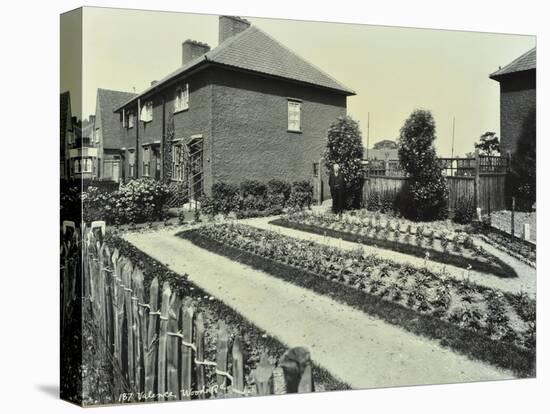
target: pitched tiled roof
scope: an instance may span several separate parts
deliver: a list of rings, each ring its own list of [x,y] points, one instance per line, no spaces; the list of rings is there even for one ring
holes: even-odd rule
[[[104,148],[115,149],[122,147],[121,138],[121,130],[120,115],[114,112],[115,109],[130,99],[137,95],[134,93],[103,89],[98,89],[97,94],[97,108],[100,113],[96,113],[96,126],[100,125]]]
[[[141,93],[136,97],[142,97],[155,88],[180,75],[207,62],[213,62],[222,65],[305,83],[333,90],[346,95],[354,95],[355,92],[311,64],[255,26],[251,26],[240,33],[225,41],[215,48],[184,65]],[[129,103],[134,99],[130,99],[117,109],[121,109],[125,104]]]
[[[497,79],[505,75],[511,74],[513,73],[536,69],[536,48],[533,48],[517,58],[513,61],[504,67],[489,75],[491,79]]]

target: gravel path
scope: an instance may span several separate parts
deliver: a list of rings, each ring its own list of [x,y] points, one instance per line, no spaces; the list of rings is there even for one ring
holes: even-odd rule
[[[536,270],[516,259],[502,252],[488,244],[476,239],[476,243],[480,244],[489,252],[499,257],[516,270],[518,278],[503,278],[493,275],[476,271],[470,271],[470,280],[480,285],[498,289],[512,293],[525,292],[533,299],[536,295]],[[315,234],[307,232],[269,224],[272,218],[256,218],[243,220],[239,222],[259,228],[275,231],[288,236],[314,241],[318,243],[345,249],[353,250],[362,247],[366,253],[376,254],[381,257],[400,263],[408,263],[415,266],[424,266],[424,259],[391,250],[384,249]],[[430,261],[427,266],[433,271],[439,271],[444,267],[452,278],[463,279],[467,273],[465,269],[450,265],[444,265],[438,262]]]
[[[311,350],[314,361],[354,388],[366,388],[475,381],[514,378],[511,373],[455,353],[438,345],[435,341],[416,336],[326,297],[296,286],[221,256],[211,253],[175,236],[173,229],[153,232],[133,233],[125,235],[126,240],[178,273],[187,273],[193,282],[243,315],[261,329],[276,337],[288,346],[306,346]]]

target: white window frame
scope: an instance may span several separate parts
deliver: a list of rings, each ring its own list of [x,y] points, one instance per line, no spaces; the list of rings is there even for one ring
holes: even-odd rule
[[[127,123],[126,128],[129,129],[133,128],[135,123],[135,116],[133,112],[128,112],[127,119]]]
[[[182,86],[177,88],[176,91],[174,103],[174,112],[178,112],[186,110],[189,108],[189,84],[187,83]]]
[[[141,109],[140,120],[144,122],[151,122],[153,119],[153,104],[152,100],[149,100],[144,103]]]
[[[287,130],[294,132],[302,132],[301,126],[302,110],[302,103],[301,101],[289,99],[287,102]]]

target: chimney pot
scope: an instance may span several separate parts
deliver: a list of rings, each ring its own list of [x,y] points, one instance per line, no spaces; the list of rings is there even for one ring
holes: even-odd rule
[[[219,16],[219,44],[245,30],[250,27],[251,23],[247,20],[237,16]]]
[[[153,80],[150,82],[150,86],[154,86],[158,81],[157,80]]]
[[[210,50],[210,46],[208,44],[201,42],[189,39],[182,43],[182,65],[184,65],[199,57],[206,53]]]

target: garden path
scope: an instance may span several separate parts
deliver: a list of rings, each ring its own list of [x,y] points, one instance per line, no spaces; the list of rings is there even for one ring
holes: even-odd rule
[[[340,248],[353,250],[362,247],[366,253],[376,254],[380,257],[404,264],[408,263],[414,266],[424,266],[424,259],[395,251],[352,242],[275,225],[269,224],[273,217],[262,218],[243,219],[239,221],[257,228],[275,231],[287,236],[309,240],[322,244]],[[500,258],[511,266],[518,273],[518,278],[503,278],[494,275],[471,270],[469,276],[471,281],[483,286],[494,288],[513,293],[526,292],[530,297],[534,298],[536,294],[536,270],[522,262],[504,253],[492,246],[476,238],[476,243],[480,244],[490,253]],[[444,266],[451,277],[461,280],[467,274],[466,270],[455,266],[445,265],[431,260],[428,264],[429,269],[435,272],[440,271]]]
[[[176,229],[163,229],[154,232],[132,233],[124,235],[125,239],[172,270],[180,274],[187,273],[191,281],[240,313],[261,329],[272,335],[288,346],[307,346],[311,351],[313,360],[338,378],[354,388],[368,388],[422,384],[449,383],[513,378],[511,373],[453,352],[441,346],[435,341],[413,335],[401,328],[389,324],[331,299],[200,248],[188,241],[175,236]]]

